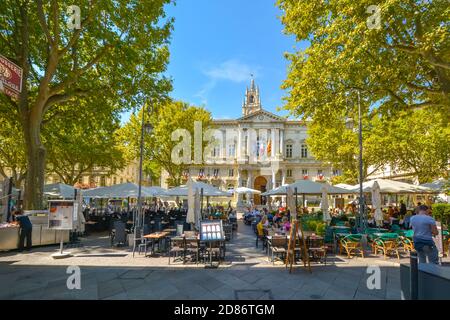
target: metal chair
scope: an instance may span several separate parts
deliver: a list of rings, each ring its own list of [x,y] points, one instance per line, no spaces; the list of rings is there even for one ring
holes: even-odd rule
[[[116,244],[120,244],[125,245],[127,241],[126,225],[127,224],[121,221],[114,221],[114,224],[113,229],[110,236],[111,240],[111,246],[113,246]]]
[[[142,228],[135,228],[135,235],[133,238],[133,258],[134,258],[136,247],[138,250],[138,254],[142,253],[141,252],[141,249],[144,248],[146,254],[147,248],[147,242],[145,238],[144,237]]]
[[[188,255],[190,255],[192,260],[192,256],[195,256],[195,259],[197,265],[199,261],[199,255],[200,247],[199,240],[195,238],[185,238],[185,260]]]
[[[232,225],[230,224],[223,224],[223,229],[225,234],[225,238],[227,242],[228,241],[232,239]]]
[[[185,259],[186,255],[185,256],[186,250],[186,245],[185,238],[182,238],[178,239],[172,239],[170,240],[169,259],[168,263],[170,266],[170,259],[173,253],[174,257],[173,261],[175,261],[179,253],[180,255],[181,253],[183,263],[185,263]]]
[[[285,236],[281,236],[273,235],[270,243],[269,250],[270,251],[272,252],[271,257],[272,255],[272,263],[274,264],[275,259],[273,258],[277,255],[281,255],[282,257],[286,254],[287,248],[287,237]]]
[[[346,253],[348,258],[352,258],[352,254],[359,252],[361,255],[363,259],[364,257],[364,249],[362,243],[362,235],[358,234],[350,234],[340,239],[340,247],[345,250]]]

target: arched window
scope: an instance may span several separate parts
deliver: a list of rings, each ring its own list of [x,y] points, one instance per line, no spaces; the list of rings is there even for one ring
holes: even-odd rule
[[[254,103],[254,96],[252,95],[250,95],[249,99],[249,103]]]

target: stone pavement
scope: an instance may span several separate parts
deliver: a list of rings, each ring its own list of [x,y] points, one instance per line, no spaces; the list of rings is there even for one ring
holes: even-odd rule
[[[217,269],[205,269],[203,265],[175,263],[169,266],[167,257],[146,257],[137,255],[133,258],[128,248],[109,248],[107,236],[84,239],[78,248],[68,248],[75,255],[69,259],[53,260],[49,255],[57,250],[56,246],[36,248],[30,253],[20,254],[16,252],[0,253],[0,299],[197,299],[201,300],[216,299],[387,299],[400,299],[399,263],[395,258],[386,260],[376,257],[346,259],[340,256],[332,256],[328,265],[312,264],[312,274],[301,266],[296,266],[291,275],[281,263],[272,264],[260,248],[255,248],[255,237],[249,226],[240,223],[239,231],[227,246],[227,261]],[[67,266],[79,266],[81,271],[81,290],[69,290],[66,284],[68,277]],[[381,271],[381,289],[369,290],[367,286],[367,266],[379,266]]]

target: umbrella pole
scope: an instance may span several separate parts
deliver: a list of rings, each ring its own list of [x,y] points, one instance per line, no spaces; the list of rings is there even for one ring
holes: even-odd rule
[[[298,202],[298,191],[296,186],[295,188],[295,217],[297,220],[298,212],[297,214]]]
[[[205,189],[201,188],[200,195],[200,216],[202,220],[203,218],[203,198],[204,190]],[[198,221],[196,221],[196,224],[198,224]],[[207,196],[207,200],[208,202],[208,198]]]

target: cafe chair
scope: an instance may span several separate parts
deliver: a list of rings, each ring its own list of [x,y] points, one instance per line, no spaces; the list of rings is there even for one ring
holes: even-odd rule
[[[400,236],[399,239],[399,247],[402,248],[405,253],[409,253],[414,250],[414,244],[412,240],[404,236]]]
[[[386,259],[388,255],[395,254],[396,254],[398,260],[400,260],[399,249],[399,242],[398,235],[396,234],[384,234],[383,237],[379,237],[374,240],[374,246],[375,254],[382,253],[384,257],[384,259]]]
[[[120,221],[114,221],[114,225],[112,231],[111,229],[110,237],[111,247],[115,245],[125,245],[127,241],[126,225],[124,222]]]
[[[285,236],[281,236],[273,235],[272,238],[269,249],[271,251],[272,261],[273,265],[275,261],[275,256],[281,255],[282,260],[285,255],[287,251],[287,237]]]
[[[184,264],[185,262],[185,254],[186,252],[185,239],[183,238],[179,239],[171,239],[170,243],[169,256],[168,264],[170,265],[170,260],[173,253],[173,262],[175,262],[178,256],[179,259],[180,255],[183,262]]]
[[[356,253],[360,253],[362,258],[364,258],[364,249],[362,243],[362,235],[360,234],[350,234],[340,239],[340,246],[346,253],[348,258],[352,258],[352,254],[355,255]]]
[[[190,238],[185,238],[185,262],[187,256],[191,256],[191,260],[193,260],[192,258],[195,257],[195,261],[197,265],[199,261],[200,251],[200,244],[198,239],[194,238],[188,239]]]
[[[144,249],[145,255],[147,251],[147,240],[143,237],[143,233],[141,228],[136,228],[136,234],[135,238],[133,233],[133,243],[134,241],[133,250],[133,257],[134,259],[136,247],[138,251],[138,254],[140,254],[142,249]]]

